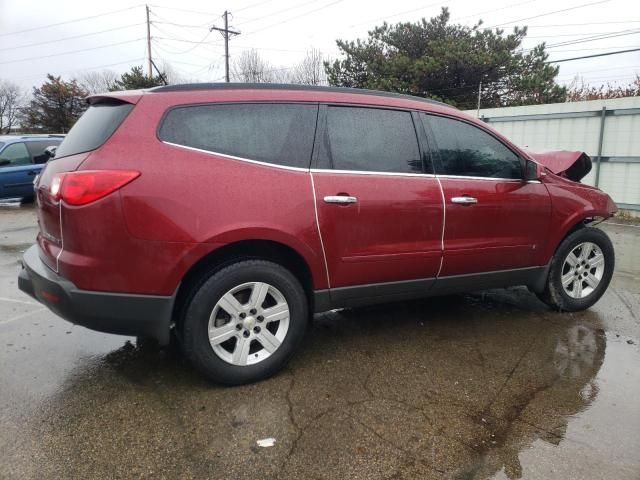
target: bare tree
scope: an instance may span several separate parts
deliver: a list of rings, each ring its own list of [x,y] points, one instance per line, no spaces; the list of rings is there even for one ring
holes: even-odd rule
[[[294,67],[292,75],[291,75],[293,83],[309,85],[327,85],[327,80],[324,67],[324,58],[322,53],[319,49],[313,48],[307,52],[305,58],[298,64]]]
[[[609,83],[598,86],[587,85],[582,77],[576,76],[568,88],[566,102],[590,100],[619,98],[640,96],[640,75],[636,75],[636,79],[626,85],[613,85]]]
[[[170,63],[165,60],[163,60],[161,64],[160,68],[166,80],[169,85],[173,85],[182,83],[186,83],[187,81]]]
[[[12,127],[15,127],[18,114],[24,100],[24,96],[19,86],[9,81],[1,80],[0,78],[0,134],[6,133],[10,133]]]
[[[233,62],[231,70],[231,76],[234,81],[246,83],[273,83],[274,79],[274,70],[268,62],[261,57],[256,49],[250,49],[242,52],[238,58]]]
[[[77,84],[90,94],[96,94],[110,91],[111,88],[119,77],[117,73],[111,70],[103,70],[99,71],[91,71],[82,74],[76,78]]]

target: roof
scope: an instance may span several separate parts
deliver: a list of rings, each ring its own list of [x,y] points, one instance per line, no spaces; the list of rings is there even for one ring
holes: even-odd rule
[[[151,92],[177,92],[205,90],[273,90],[306,91],[336,93],[355,94],[388,97],[418,101],[455,108],[441,102],[431,99],[392,92],[363,89],[344,87],[337,87],[289,84],[250,83],[193,83],[189,84],[180,84],[156,87],[149,90]]]

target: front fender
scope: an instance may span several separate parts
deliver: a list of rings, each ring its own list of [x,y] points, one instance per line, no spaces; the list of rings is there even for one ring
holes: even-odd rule
[[[552,216],[550,234],[546,245],[544,258],[549,261],[562,241],[575,227],[592,218],[598,218],[605,219],[615,215],[618,209],[610,196],[596,188],[564,180],[557,177],[547,184],[552,202]]]

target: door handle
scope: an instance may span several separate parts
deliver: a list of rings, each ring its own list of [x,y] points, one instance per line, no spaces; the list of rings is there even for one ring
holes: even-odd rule
[[[459,204],[467,205],[474,204],[478,203],[478,202],[477,198],[472,197],[468,196],[463,196],[459,197],[452,197],[451,200],[452,203]]]
[[[325,196],[323,200],[327,203],[342,204],[348,204],[357,203],[357,197],[345,195],[336,195],[332,196]]]
[[[30,176],[34,176],[38,174],[40,172],[36,170],[32,170],[34,171],[28,171],[27,175],[28,174]]]

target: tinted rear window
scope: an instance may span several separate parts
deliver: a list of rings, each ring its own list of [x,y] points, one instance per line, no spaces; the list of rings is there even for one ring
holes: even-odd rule
[[[71,129],[62,143],[56,151],[56,158],[67,156],[89,151],[94,150],[100,146],[111,136],[134,106],[134,105],[126,103],[103,103],[90,106],[87,110],[75,124]]]
[[[317,105],[301,104],[216,104],[181,107],[174,108],[167,113],[159,130],[159,138],[164,141],[217,153],[281,165],[305,168],[309,167],[313,144],[317,111]]]

